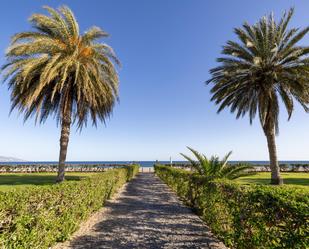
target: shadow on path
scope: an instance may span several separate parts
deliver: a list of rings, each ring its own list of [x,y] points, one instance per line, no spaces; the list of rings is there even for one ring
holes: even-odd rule
[[[161,180],[152,173],[141,173],[129,183],[126,188],[116,200],[106,203],[107,211],[104,216],[104,220],[99,221],[87,234],[74,238],[70,243],[70,248],[113,248],[117,249],[140,248],[225,248],[223,244],[213,237],[206,225],[189,209],[181,204],[177,198]]]

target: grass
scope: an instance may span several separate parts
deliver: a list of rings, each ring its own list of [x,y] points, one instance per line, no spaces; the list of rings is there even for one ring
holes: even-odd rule
[[[283,178],[284,184],[291,185],[295,185],[297,186],[309,188],[309,173],[297,172],[298,173],[293,172],[290,172],[286,173],[280,173]],[[260,172],[255,175],[243,177],[237,179],[237,182],[245,184],[270,184],[270,172]]]
[[[55,184],[56,174],[57,173],[25,173],[21,174],[17,173],[2,173],[4,174],[0,174],[0,191],[5,191],[12,190],[18,188],[23,188],[29,186],[37,185],[38,186],[46,186],[50,185]],[[66,173],[66,180],[69,181],[78,181],[95,173],[78,173],[73,172],[75,173]]]

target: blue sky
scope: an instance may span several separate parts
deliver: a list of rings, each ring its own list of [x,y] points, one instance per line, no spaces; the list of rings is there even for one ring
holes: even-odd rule
[[[119,73],[120,77],[120,102],[114,110],[113,115],[106,125],[99,125],[97,129],[89,126],[80,133],[73,127],[68,151],[67,160],[168,160],[171,155],[174,160],[181,159],[179,152],[186,152],[186,145],[191,146],[209,155],[214,154],[223,155],[232,149],[232,160],[268,160],[268,154],[266,141],[257,118],[251,127],[247,118],[236,120],[234,115],[227,110],[218,115],[216,113],[217,107],[210,101],[209,88],[203,82],[209,78],[208,70],[216,65],[215,58],[219,56],[221,46],[229,39],[234,39],[233,28],[239,26],[246,20],[252,23],[262,16],[274,11],[277,18],[285,10],[294,5],[296,12],[291,25],[303,27],[308,24],[309,1],[265,0],[254,1],[242,0],[158,0],[148,1],[144,0],[58,1],[23,1],[12,0],[1,3],[0,16],[1,29],[0,36],[0,63],[4,64],[4,53],[10,38],[14,33],[31,29],[27,19],[32,13],[45,11],[40,8],[44,5],[55,7],[65,4],[73,10],[78,21],[82,32],[95,24],[112,35],[104,41],[113,47],[122,63]],[[60,130],[52,118],[42,125],[35,125],[34,120],[23,123],[23,117],[14,111],[9,117],[10,101],[6,85],[0,85],[0,155],[17,157],[29,160],[58,160]],[[309,116],[297,105],[292,118],[288,123],[285,111],[281,108],[280,125],[280,135],[277,139],[278,155],[280,160],[309,160]],[[309,44],[308,35],[302,42]]]

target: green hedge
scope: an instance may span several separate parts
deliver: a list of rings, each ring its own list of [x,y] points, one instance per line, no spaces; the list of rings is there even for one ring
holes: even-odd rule
[[[248,248],[252,249],[259,248],[309,248],[309,199],[308,192],[300,189],[294,189],[288,186],[279,187],[262,185],[256,185],[244,186],[227,180],[208,181],[202,177],[192,175],[190,172],[183,170],[165,166],[155,166],[155,172],[166,183],[190,206],[203,218],[217,236],[224,241],[226,245],[235,248]]]
[[[25,173],[46,172],[58,172],[58,164],[47,164],[44,163],[40,164],[0,164],[0,173]],[[65,165],[65,171],[68,172],[102,172],[108,170],[106,169],[115,168],[120,168],[128,166],[128,164],[81,164],[83,163],[77,164],[71,164],[69,163]]]
[[[103,173],[96,173],[79,181],[70,181],[49,186],[36,186],[4,192],[0,192],[0,248],[47,248],[57,242],[66,240],[78,227],[81,221],[85,220],[93,212],[101,208],[106,200],[127,181],[131,179],[138,171],[138,165],[133,165],[122,168],[109,170]]]

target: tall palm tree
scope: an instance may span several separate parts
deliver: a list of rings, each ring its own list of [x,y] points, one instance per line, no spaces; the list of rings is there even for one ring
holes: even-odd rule
[[[49,7],[44,7],[50,15],[34,14],[29,19],[35,31],[18,33],[12,37],[11,44],[6,54],[8,62],[2,67],[5,72],[4,77],[12,91],[11,96],[12,105],[11,110],[16,108],[23,113],[25,121],[32,116],[36,116],[36,121],[43,122],[51,115],[56,117],[61,126],[60,151],[57,182],[64,181],[65,164],[71,124],[75,122],[81,130],[89,118],[96,127],[98,120],[103,121],[109,116],[118,97],[118,76],[114,66],[118,61],[111,47],[96,40],[109,35],[97,27],[93,27],[83,34],[80,34],[78,24],[71,10],[67,7],[61,7],[57,10]]]
[[[239,42],[229,41],[223,48],[222,53],[224,57],[216,59],[221,65],[210,70],[212,78],[206,82],[208,84],[212,82],[214,85],[211,90],[212,96],[211,100],[219,105],[218,113],[228,106],[233,114],[235,111],[237,119],[248,113],[251,124],[257,112],[258,113],[261,125],[267,140],[269,153],[271,172],[271,184],[281,184],[282,180],[277,159],[275,137],[279,132],[278,115],[279,117],[279,103],[281,99],[287,111],[289,120],[292,114],[295,100],[308,112],[308,88],[309,84],[308,58],[309,48],[297,45],[297,44],[309,31],[308,27],[303,29],[293,28],[289,29],[288,25],[294,12],[291,8],[287,13],[286,11],[278,23],[272,15],[260,19],[258,23],[251,25],[247,23],[243,24],[242,28],[235,28],[234,32],[238,36]]]
[[[189,161],[192,169],[198,174],[202,176],[206,176],[209,179],[218,179],[223,178],[232,180],[240,177],[254,174],[253,167],[247,164],[238,164],[232,165],[228,164],[228,160],[232,152],[230,152],[226,155],[220,160],[218,156],[212,156],[209,160],[205,155],[200,153],[193,148],[187,147],[192,153],[195,156],[196,160],[182,153],[180,153],[185,159]]]

